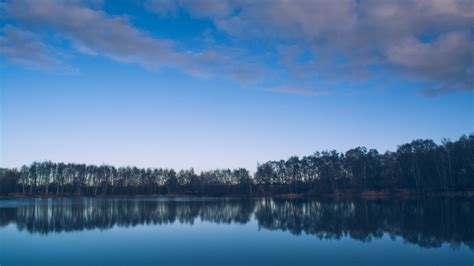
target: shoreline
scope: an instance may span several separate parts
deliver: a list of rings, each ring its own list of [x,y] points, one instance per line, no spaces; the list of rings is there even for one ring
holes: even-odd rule
[[[257,198],[270,198],[291,200],[304,199],[321,199],[344,200],[353,199],[374,200],[393,199],[398,200],[426,198],[440,197],[455,198],[474,198],[474,191],[458,191],[436,192],[430,192],[420,193],[413,191],[401,190],[396,192],[382,191],[367,191],[356,193],[349,191],[340,191],[330,194],[308,194],[300,193],[270,194],[266,193],[251,195],[240,195],[236,194],[222,195],[210,195],[180,194],[161,194],[139,195],[64,195],[60,196],[54,195],[14,195],[0,196],[0,200],[27,199],[44,198],[42,199],[51,198],[154,198],[158,197],[167,198],[192,197],[197,198],[240,198],[244,199]]]

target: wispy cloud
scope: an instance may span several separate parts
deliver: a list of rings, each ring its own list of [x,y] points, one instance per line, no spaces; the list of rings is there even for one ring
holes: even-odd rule
[[[179,50],[175,41],[155,37],[134,27],[126,17],[109,15],[103,11],[84,5],[79,1],[57,1],[40,0],[36,1],[17,1],[4,3],[3,8],[9,18],[13,19],[23,27],[41,31],[38,27],[49,27],[71,41],[78,51],[89,54],[104,56],[120,62],[129,63],[137,63],[148,69],[156,69],[164,67],[178,68],[191,75],[203,77],[208,77],[218,74],[240,81],[245,82],[258,78],[258,67],[233,56],[229,53],[220,53],[220,51],[209,48],[201,51]],[[11,35],[7,35],[3,38],[12,46],[21,45],[17,37],[13,39]],[[35,44],[38,51],[43,45],[37,39]],[[13,53],[6,51],[3,55],[10,57]],[[49,57],[42,60],[57,60]],[[31,59],[37,61],[41,58]]]
[[[46,47],[39,39],[37,35],[31,32],[19,29],[11,25],[7,25],[1,29],[0,44],[0,53],[7,57],[12,61],[35,67],[41,67],[50,68],[58,64],[58,60],[48,54]]]
[[[296,86],[277,86],[279,87],[274,87],[266,90],[270,92],[282,93],[295,94],[303,96],[313,96],[311,97],[320,96],[328,96],[331,94],[327,91],[317,90],[304,87]]]
[[[0,29],[0,54],[2,55],[12,62],[25,65],[29,67],[43,69],[65,74],[77,74],[78,70],[62,62],[58,59],[59,53],[55,49],[44,44],[38,35],[32,32],[20,29],[11,25],[7,25]]]

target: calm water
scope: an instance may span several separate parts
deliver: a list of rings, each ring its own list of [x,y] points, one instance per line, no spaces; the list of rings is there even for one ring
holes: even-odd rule
[[[345,201],[287,200],[260,199],[256,200],[184,198],[169,199],[159,198],[115,198],[111,199],[48,199],[0,200],[0,266],[19,265],[431,265],[474,265],[474,200],[443,199],[392,201]]]

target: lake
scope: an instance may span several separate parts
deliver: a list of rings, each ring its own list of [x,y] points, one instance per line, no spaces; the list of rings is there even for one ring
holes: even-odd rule
[[[85,198],[0,200],[0,266],[19,265],[386,265],[474,265],[474,199],[439,198],[404,200],[291,200],[264,198],[256,199],[179,197],[175,198]]]

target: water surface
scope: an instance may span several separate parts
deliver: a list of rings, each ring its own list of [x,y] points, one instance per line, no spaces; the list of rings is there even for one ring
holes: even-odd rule
[[[0,201],[0,262],[1,266],[14,265],[474,265],[474,200],[443,198],[408,200],[370,200],[330,201],[308,200],[179,198],[83,198],[79,199],[29,199]]]

